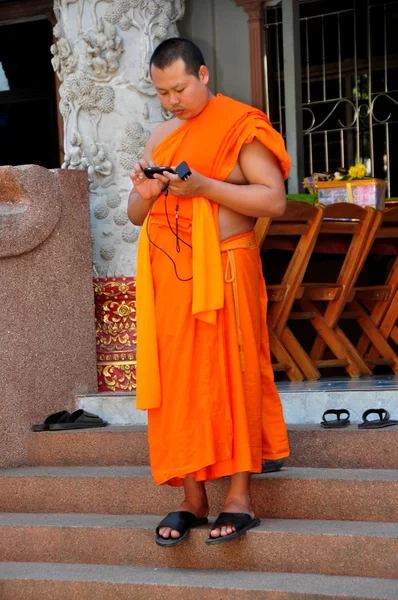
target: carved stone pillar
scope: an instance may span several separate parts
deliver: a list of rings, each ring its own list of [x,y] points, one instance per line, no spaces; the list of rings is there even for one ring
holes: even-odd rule
[[[100,391],[131,391],[135,386],[135,309],[135,290],[136,254],[139,229],[129,222],[127,215],[127,201],[131,185],[129,175],[133,163],[142,156],[144,146],[152,130],[167,117],[164,113],[158,100],[149,75],[149,57],[159,41],[178,35],[176,24],[184,12],[184,0],[54,0],[54,11],[57,21],[54,28],[54,43],[51,48],[53,67],[60,80],[60,111],[63,117],[64,141],[64,169],[87,171],[90,194],[94,286],[96,297],[98,363]]]
[[[236,4],[244,8],[248,15],[250,47],[252,105],[257,108],[264,110],[265,106],[265,83],[264,60],[264,29],[263,8],[266,0],[235,0]]]

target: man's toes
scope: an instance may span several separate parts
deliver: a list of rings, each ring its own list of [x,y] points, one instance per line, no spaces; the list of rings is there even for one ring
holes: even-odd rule
[[[224,536],[229,535],[235,532],[235,528],[234,527],[230,525],[226,525],[221,528],[221,535]]]
[[[215,529],[210,532],[210,536],[216,538],[216,537],[220,537],[221,533],[220,529],[216,528],[218,529]]]
[[[166,527],[161,527],[159,531],[159,535],[165,539],[167,539],[170,537],[171,529]]]
[[[171,537],[175,539],[176,539],[180,537],[180,533],[179,532],[175,530],[171,530]]]

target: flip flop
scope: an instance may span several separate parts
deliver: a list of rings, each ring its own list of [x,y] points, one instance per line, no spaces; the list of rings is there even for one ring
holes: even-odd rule
[[[81,409],[75,411],[69,415],[65,422],[53,424],[50,424],[50,431],[59,430],[66,430],[81,429],[103,427],[109,424],[97,415],[87,412]]]
[[[276,472],[280,471],[283,467],[284,465],[284,461],[283,459],[271,460],[265,459],[263,462],[262,469],[262,473],[269,473]]]
[[[390,419],[390,415],[388,411],[383,408],[378,409],[369,409],[364,412],[362,417],[363,423],[358,424],[358,428],[363,429],[376,429],[396,425],[398,424],[398,421]],[[380,419],[370,420],[369,421],[367,417],[372,414],[378,414]]]
[[[161,546],[169,547],[181,544],[187,537],[191,529],[208,523],[208,518],[198,518],[193,513],[186,511],[177,511],[168,514],[159,524],[156,529],[156,534],[155,543]],[[163,538],[159,533],[161,527],[168,527],[179,532],[181,536],[178,538]]]
[[[331,410],[326,410],[323,414],[322,418],[322,422],[320,424],[322,428],[329,429],[336,429],[343,428],[347,427],[350,423],[350,412],[346,409],[329,409]],[[337,416],[337,419],[326,419],[326,415],[333,415]],[[343,419],[340,418],[343,413],[348,416]]]
[[[237,513],[221,512],[219,515],[212,528],[212,531],[221,527],[229,525],[235,527],[235,532],[232,533],[225,536],[214,537],[210,537],[206,540],[206,544],[211,545],[223,543],[240,537],[244,535],[249,530],[260,525],[260,518],[252,518],[249,514],[243,513]]]
[[[47,431],[50,429],[50,425],[58,423],[64,423],[70,415],[69,411],[64,410],[50,415],[45,419],[43,423],[31,425],[31,430],[36,432]]]

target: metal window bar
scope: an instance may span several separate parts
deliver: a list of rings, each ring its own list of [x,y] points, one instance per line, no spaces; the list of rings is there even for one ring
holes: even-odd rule
[[[398,177],[391,173],[392,155],[398,160],[398,100],[398,48],[392,52],[395,36],[388,34],[398,26],[398,0],[350,0],[351,6],[330,11],[320,10],[326,5],[322,0],[307,0],[301,4],[311,5],[312,13],[300,18],[301,26],[303,63],[302,67],[303,85],[304,137],[306,141],[306,168],[310,174],[316,169],[321,171],[347,166],[358,160],[368,163],[370,174],[386,179],[388,196],[398,195]],[[283,54],[281,47],[283,32],[281,7],[273,3],[272,7],[265,7],[266,49],[265,58],[267,77],[267,107],[272,122],[283,135],[285,130],[284,119],[285,106],[281,104],[284,96]],[[314,50],[311,40],[311,31],[320,41],[319,47]],[[379,115],[379,107],[390,110],[386,115]],[[328,36],[332,33],[336,42],[328,43]],[[271,57],[272,47],[276,48],[276,56]],[[334,48],[336,54],[331,61],[331,52]],[[376,46],[379,53],[375,55],[373,51]],[[382,47],[377,43],[381,38],[383,42]],[[348,40],[352,41],[350,49]]]

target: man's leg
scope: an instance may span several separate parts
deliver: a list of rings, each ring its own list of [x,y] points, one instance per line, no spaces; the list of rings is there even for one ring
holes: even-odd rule
[[[181,511],[187,511],[193,513],[198,518],[204,518],[208,516],[209,510],[207,497],[204,482],[198,482],[192,477],[186,477],[183,481],[184,485],[185,497],[178,510]],[[181,535],[176,531],[168,527],[162,527],[159,531],[159,535],[165,539],[172,538],[177,538]]]
[[[253,517],[254,515],[252,508],[250,491],[251,475],[249,472],[241,472],[231,476],[229,489],[225,503],[222,512],[241,513],[246,513]],[[215,537],[224,536],[235,532],[235,528],[229,525],[211,531],[211,537]]]

